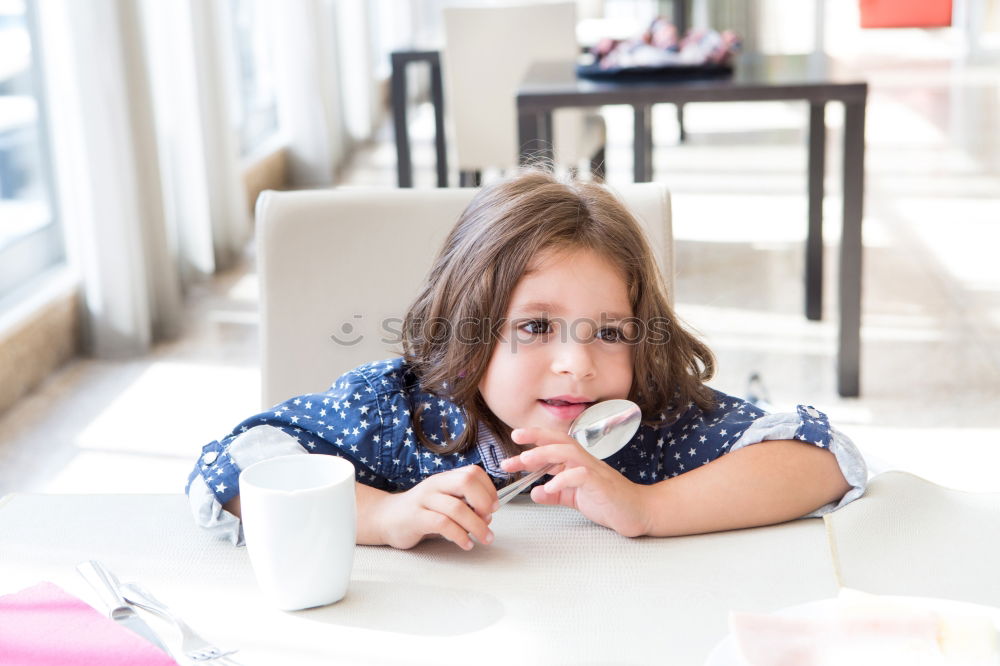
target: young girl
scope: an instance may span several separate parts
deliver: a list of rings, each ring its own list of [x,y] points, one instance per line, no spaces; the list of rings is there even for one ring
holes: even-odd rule
[[[347,458],[357,468],[358,543],[410,548],[429,536],[441,536],[466,549],[492,542],[491,515],[498,509],[497,490],[521,475],[555,463],[550,475],[530,491],[535,503],[570,505],[592,520],[627,536],[672,536],[763,525],[831,511],[862,495],[868,473],[857,448],[816,409],[800,405],[794,413],[770,414],[704,385],[715,369],[711,351],[676,320],[651,250],[637,221],[609,190],[598,184],[560,181],[546,172],[528,171],[482,190],[465,210],[445,242],[403,324],[403,357],[370,363],[345,373],[324,393],[297,396],[239,424],[229,436],[205,446],[186,488],[198,524],[240,543],[238,472],[258,460],[285,454],[329,454]],[[590,404],[613,398],[630,398],[642,408],[643,424],[630,442],[607,461],[595,459],[566,434],[571,421]]]

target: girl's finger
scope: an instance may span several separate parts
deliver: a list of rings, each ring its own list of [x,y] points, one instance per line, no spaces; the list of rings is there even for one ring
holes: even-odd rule
[[[580,466],[567,469],[556,475],[541,487],[547,494],[557,495],[566,490],[579,488],[585,484],[591,477],[590,471],[587,467]]]
[[[518,456],[527,469],[532,470],[539,469],[545,465],[552,463],[573,466],[584,464],[594,460],[593,456],[585,452],[582,448],[575,444],[553,444],[548,446],[540,447],[523,452]]]
[[[543,486],[539,486],[532,489],[530,495],[531,500],[537,504],[554,505],[559,504],[560,497],[558,494],[554,495],[546,492]]]
[[[576,444],[553,444],[548,446],[536,448],[508,458],[501,462],[501,467],[505,472],[512,473],[523,471],[536,471],[548,464],[553,463],[559,465],[572,463],[577,464],[583,464],[584,459],[580,457],[581,450]],[[553,468],[552,474],[557,474],[560,468]]]
[[[508,473],[512,473],[524,471],[528,468],[521,459],[519,454],[502,460],[501,463],[501,469]]]
[[[464,499],[472,509],[484,519],[488,518],[493,512],[498,499],[496,488],[483,469],[473,465],[457,469],[452,472],[441,475],[440,490],[460,499]]]
[[[487,544],[492,541],[493,535],[484,519],[479,515],[464,501],[450,495],[436,493],[427,498],[425,504],[426,508],[442,515],[464,532],[466,538],[471,534],[481,543]]]
[[[425,534],[437,534],[459,546],[464,550],[472,550],[474,544],[468,533],[457,524],[446,516],[432,510],[427,509],[422,512],[419,529]]]
[[[556,443],[567,443],[575,441],[565,433],[548,429],[536,427],[515,428],[510,435],[513,442],[519,445],[528,445],[543,446]]]
[[[575,499],[576,489],[572,488],[555,493],[550,493],[546,491],[545,486],[538,486],[532,490],[530,497],[536,503],[550,505],[561,505],[575,508]]]

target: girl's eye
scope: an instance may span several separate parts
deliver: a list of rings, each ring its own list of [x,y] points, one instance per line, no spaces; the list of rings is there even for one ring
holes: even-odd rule
[[[552,324],[547,320],[532,320],[522,323],[519,327],[519,329],[529,334],[536,335],[544,335],[552,332]]]
[[[618,328],[610,327],[612,328],[604,328],[598,331],[597,337],[606,342],[620,342],[624,339],[624,334],[622,330]]]

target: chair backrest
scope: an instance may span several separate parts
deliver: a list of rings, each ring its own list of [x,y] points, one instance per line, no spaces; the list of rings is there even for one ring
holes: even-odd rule
[[[579,50],[576,39],[576,2],[536,3],[529,4],[465,7],[447,7],[443,9],[445,44],[442,62],[445,92],[459,169],[507,168],[518,164],[517,118],[515,96],[516,90],[532,62],[548,60],[575,60]]]
[[[265,191],[258,201],[256,214],[258,269],[260,292],[262,398],[265,407],[298,394],[325,390],[340,374],[360,364],[398,354],[402,319],[443,241],[477,190],[471,189],[435,189],[340,188],[286,192]],[[672,239],[669,195],[663,184],[630,184],[617,190],[620,197],[644,225],[672,293]]]

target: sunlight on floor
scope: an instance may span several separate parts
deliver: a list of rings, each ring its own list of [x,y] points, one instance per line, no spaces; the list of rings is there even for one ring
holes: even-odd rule
[[[108,403],[105,408],[80,430],[74,444],[83,449],[145,453],[164,456],[176,455],[191,461],[201,449],[195,434],[207,434],[211,437],[221,437],[246,415],[247,406],[259,403],[259,374],[256,368],[160,361],[152,364]]]

